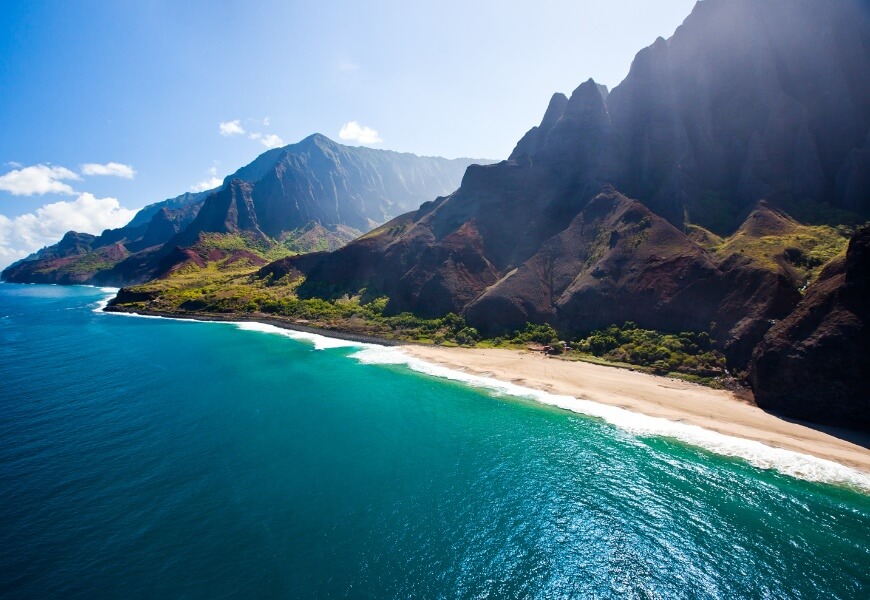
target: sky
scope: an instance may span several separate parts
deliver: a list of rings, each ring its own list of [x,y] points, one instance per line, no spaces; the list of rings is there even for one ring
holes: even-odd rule
[[[0,0],[0,268],[59,238],[69,229],[91,233],[125,224],[140,207],[187,192],[210,188],[269,148],[294,143],[316,131],[342,143],[438,156],[505,159],[524,132],[539,122],[553,92],[569,93],[589,76],[612,89],[626,76],[635,53],[659,37],[669,37],[692,9],[695,0],[541,0],[535,3],[464,0],[343,2],[154,0],[78,1]]]

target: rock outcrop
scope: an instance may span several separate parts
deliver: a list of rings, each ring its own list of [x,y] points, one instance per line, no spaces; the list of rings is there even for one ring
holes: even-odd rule
[[[427,204],[397,222],[297,270],[306,274],[300,294],[329,297],[362,292],[389,296],[388,312],[410,311],[429,318],[456,311],[481,330],[492,334],[534,322],[549,322],[568,335],[627,320],[655,330],[710,329],[734,365],[742,367],[773,321],[784,318],[800,302],[799,280],[783,260],[768,267],[746,256],[713,254],[684,234],[687,221],[725,235],[781,218],[788,224],[790,211],[810,206],[818,213],[835,206],[868,215],[861,170],[870,120],[870,22],[865,4],[852,0],[708,0],[700,2],[670,40],[660,39],[638,54],[625,81],[608,94],[590,79],[568,96],[554,94],[540,124],[523,136],[507,161],[494,165],[469,167],[457,192]]]
[[[808,288],[803,299],[794,311],[770,329],[752,355],[749,376],[758,406],[795,418],[856,428],[870,429],[870,395],[867,384],[870,377],[870,228],[864,228],[854,235],[850,242],[846,255],[830,263],[817,281]]]

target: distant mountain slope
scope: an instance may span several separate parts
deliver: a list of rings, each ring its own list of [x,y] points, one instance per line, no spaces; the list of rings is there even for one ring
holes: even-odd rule
[[[106,230],[98,236],[69,231],[60,242],[42,249],[4,269],[0,277],[5,281],[23,283],[45,283],[78,284],[92,283],[105,284],[125,283],[128,279],[101,278],[99,274],[107,272],[126,259],[149,248],[162,245],[192,222],[199,210],[206,196],[215,190],[197,193],[186,193],[174,198],[152,204],[140,210],[126,226],[116,229]]]
[[[866,4],[848,0],[704,0],[669,41],[660,40],[637,55],[627,79],[608,95],[590,79],[569,96],[554,95],[542,121],[522,138],[507,162],[468,168],[460,189],[335,252],[301,265],[290,259],[281,264],[307,274],[298,292],[302,295],[336,297],[347,294],[387,295],[389,312],[411,311],[425,317],[461,312],[471,324],[489,333],[515,328],[526,321],[551,323],[569,335],[630,319],[649,329],[710,329],[734,365],[743,366],[772,321],[786,316],[801,298],[798,289],[816,271],[794,268],[814,246],[787,248],[807,232],[791,217],[853,221],[870,213],[870,201],[853,190],[861,188],[861,177],[849,171],[862,162],[870,119],[870,30]],[[725,236],[716,249],[697,243],[700,230],[710,239]],[[763,233],[753,222],[790,225]],[[830,228],[833,254],[846,243]]]
[[[268,151],[224,180],[220,188],[196,194],[190,193],[143,208],[127,226],[95,236],[70,232],[61,243],[48,247],[7,268],[2,274],[3,280],[17,282],[85,283],[120,285],[144,281],[173,268],[172,257],[183,257],[189,254],[175,252],[176,248],[208,248],[202,236],[211,233],[241,235],[246,239],[284,245],[287,253],[316,249],[335,249],[365,231],[440,194],[451,193],[458,185],[466,167],[476,161],[469,159],[447,159],[340,145],[317,133],[296,144]]]
[[[364,232],[435,197],[454,191],[471,160],[418,157],[412,154],[340,145],[319,134],[315,134],[278,152],[270,151],[268,166],[260,159],[228,178],[223,187],[208,198],[198,216],[184,235],[191,237],[202,231],[222,232],[249,231],[277,239],[286,233],[315,222],[327,228],[341,225]]]

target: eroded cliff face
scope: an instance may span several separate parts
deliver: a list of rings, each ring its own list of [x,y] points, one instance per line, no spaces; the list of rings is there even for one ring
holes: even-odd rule
[[[551,323],[567,336],[631,319],[643,327],[667,330],[712,330],[731,360],[743,365],[773,319],[783,318],[798,302],[801,294],[785,275],[753,266],[747,259],[735,256],[722,261],[640,203],[606,187],[579,209],[566,228],[553,230],[545,215],[541,220],[491,219],[491,211],[479,211],[456,193],[339,250],[310,259],[287,259],[286,264],[307,277],[298,292],[304,296],[337,296],[361,293],[389,296],[388,312],[409,311],[428,318],[456,311],[483,332],[494,335],[521,328],[526,322]],[[449,227],[464,212],[464,220],[457,226]],[[502,234],[512,224],[513,229],[506,239]]]
[[[628,76],[607,98],[613,134],[607,177],[616,187],[679,226],[685,219],[723,234],[734,230],[754,203],[763,198],[780,208],[793,209],[805,201],[825,202],[870,216],[870,198],[855,179],[870,127],[870,10],[865,2],[810,0],[710,0],[698,3],[692,13],[669,40],[660,39],[637,55]]]
[[[739,231],[742,223],[812,206],[823,211],[827,203],[866,214],[869,210],[860,173],[870,121],[870,84],[867,79],[870,32],[867,10],[863,3],[813,0],[708,0],[699,4],[670,40],[660,39],[638,54],[625,81],[609,94],[590,79],[568,96],[554,94],[541,122],[521,139],[508,160],[496,165],[469,167],[459,190],[407,215],[400,225],[374,234],[306,265],[302,295],[383,294],[390,298],[387,310],[435,317],[450,311],[464,314],[470,323],[490,334],[517,328],[527,322],[551,322],[567,335],[630,319],[649,329],[711,329],[734,364],[742,367],[773,321],[784,318],[800,301],[799,282],[785,262],[766,268],[746,256],[713,254],[684,234],[687,221],[726,235]]]
[[[771,328],[753,354],[748,375],[759,406],[796,418],[857,428],[870,429],[870,396],[867,385],[870,380],[870,228],[863,228],[851,239],[846,255],[828,265],[818,281],[808,288],[803,299],[794,311]]]

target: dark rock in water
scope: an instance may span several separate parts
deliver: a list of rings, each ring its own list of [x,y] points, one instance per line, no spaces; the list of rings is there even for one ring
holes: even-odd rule
[[[851,240],[846,255],[828,265],[818,280],[808,288],[802,301],[791,314],[771,328],[753,354],[749,372],[749,377],[759,406],[795,418],[856,428],[870,429],[870,303],[870,227],[857,232]]]
[[[137,291],[126,288],[122,288],[115,297],[108,302],[108,306],[111,307],[120,304],[127,304],[137,302],[147,302],[156,298],[159,292],[151,291]]]

